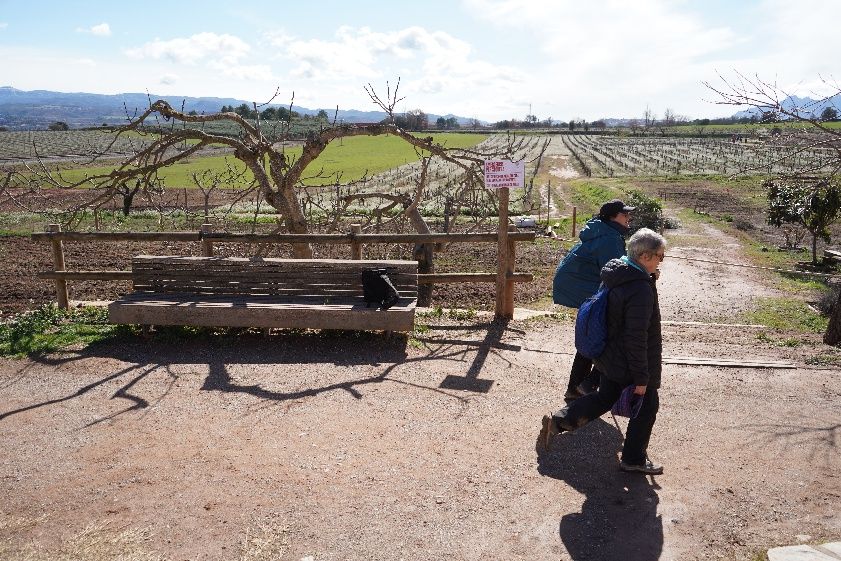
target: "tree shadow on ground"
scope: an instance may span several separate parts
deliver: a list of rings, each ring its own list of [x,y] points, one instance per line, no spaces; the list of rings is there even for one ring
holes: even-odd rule
[[[538,451],[538,470],[540,474],[563,481],[585,496],[580,511],[563,514],[559,526],[559,535],[571,558],[576,561],[620,560],[625,561],[657,561],[662,553],[664,540],[662,520],[657,511],[659,500],[656,492],[659,488],[653,479],[640,474],[630,474],[619,471],[617,454],[621,450],[623,437],[618,427],[602,419],[598,419],[572,433],[563,434],[555,439],[552,451]]]
[[[160,337],[149,339],[122,336],[92,344],[78,351],[30,357],[33,362],[61,367],[89,358],[111,358],[125,363],[120,368],[82,386],[76,391],[63,396],[0,413],[0,420],[22,412],[75,399],[114,380],[130,378],[111,397],[131,402],[127,408],[90,424],[95,424],[130,411],[149,407],[149,400],[131,392],[132,387],[148,376],[162,372],[169,378],[168,386],[158,400],[163,399],[178,378],[173,365],[206,365],[208,373],[200,390],[247,394],[259,399],[276,402],[301,399],[336,390],[346,391],[356,399],[363,399],[362,388],[367,385],[388,382],[401,384],[445,395],[463,402],[468,400],[465,395],[447,390],[487,392],[494,381],[479,378],[488,356],[495,351],[515,348],[501,342],[507,326],[503,324],[487,324],[483,338],[478,341],[428,337],[422,342],[423,348],[409,357],[407,336],[382,336],[368,332],[332,332],[286,331],[267,337],[250,333],[180,337],[163,330]],[[252,384],[240,383],[231,376],[230,365],[273,365],[293,377],[301,374],[294,368],[302,364],[330,364],[341,370],[333,382],[289,391],[274,390],[261,383]],[[453,362],[465,366],[464,384],[446,384],[451,374],[437,387],[389,377],[396,368],[413,363],[427,361],[433,369],[435,362]],[[358,366],[371,375],[349,378],[345,375]]]
[[[824,465],[841,465],[841,456],[839,452],[841,445],[841,423],[822,421],[805,412],[799,416],[789,416],[784,422],[768,423],[749,423],[726,427],[725,430],[751,431],[753,436],[745,445],[767,451],[770,455],[779,450],[792,450],[805,459],[809,465],[815,466]]]

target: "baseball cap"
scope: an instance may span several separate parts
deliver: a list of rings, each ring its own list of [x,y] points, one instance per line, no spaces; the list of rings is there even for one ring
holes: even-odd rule
[[[636,207],[626,205],[621,199],[614,199],[605,203],[600,207],[599,216],[606,217],[612,217],[620,213],[627,213],[633,211]]]

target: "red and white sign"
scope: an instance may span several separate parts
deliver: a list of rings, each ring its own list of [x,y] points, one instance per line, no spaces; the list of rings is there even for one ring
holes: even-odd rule
[[[510,188],[521,188],[524,186],[525,174],[525,168],[524,161],[515,162],[506,160],[486,160],[484,163],[484,173],[485,185],[487,189]]]

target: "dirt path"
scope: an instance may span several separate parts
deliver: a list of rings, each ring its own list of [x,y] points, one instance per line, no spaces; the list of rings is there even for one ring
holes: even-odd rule
[[[666,325],[664,354],[796,361],[797,370],[665,366],[661,408],[649,451],[667,470],[655,479],[619,473],[617,457],[626,423],[607,417],[559,440],[551,453],[539,453],[535,447],[540,415],[558,406],[572,356],[571,324],[539,319],[502,326],[436,321],[409,343],[372,335],[327,336],[296,334],[187,341],[119,341],[37,359],[0,360],[0,436],[4,451],[0,471],[0,559],[25,559],[27,547],[57,554],[107,549],[163,554],[167,559],[412,560],[610,559],[645,560],[745,559],[770,546],[841,537],[841,374],[805,364],[808,357],[825,349],[816,339],[790,349],[759,340],[751,329]],[[666,258],[660,287],[664,319],[698,321],[720,318],[768,291],[750,271]],[[736,241],[710,230],[676,232],[671,255],[716,255],[732,261],[740,258]]]
[[[574,179],[580,176],[579,172],[570,164],[570,152],[563,144],[559,136],[552,139],[547,155],[549,158],[549,173],[563,184],[563,180]],[[562,203],[559,208],[568,209],[572,207],[571,202],[563,197],[567,190],[565,189],[557,188],[553,190],[553,194],[556,200],[550,200],[550,216],[559,216],[558,209],[559,207],[558,202]],[[548,185],[541,188],[541,195],[545,201]]]

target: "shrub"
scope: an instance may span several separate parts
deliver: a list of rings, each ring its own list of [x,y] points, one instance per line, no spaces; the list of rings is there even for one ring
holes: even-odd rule
[[[682,225],[679,219],[672,217],[663,217],[663,223],[664,229],[679,229]]]
[[[823,314],[827,316],[831,315],[835,306],[838,301],[841,290],[841,284],[831,284],[821,291],[819,298],[815,304],[815,307]]]
[[[647,228],[657,231],[661,231],[664,226],[664,222],[661,202],[657,199],[637,190],[632,190],[627,192],[626,204],[637,208],[632,214],[631,231],[632,233],[642,228]]]
[[[750,221],[738,218],[740,219],[734,219],[732,223],[733,227],[741,231],[750,231],[755,229],[755,227]]]

